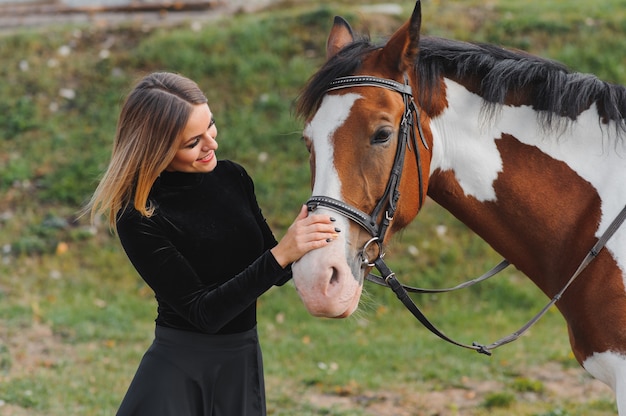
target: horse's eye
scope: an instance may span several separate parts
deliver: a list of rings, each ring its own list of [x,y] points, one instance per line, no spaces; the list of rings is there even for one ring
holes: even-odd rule
[[[392,138],[393,134],[393,130],[390,128],[384,128],[379,130],[378,130],[373,137],[371,141],[371,144],[382,144],[386,143]]]

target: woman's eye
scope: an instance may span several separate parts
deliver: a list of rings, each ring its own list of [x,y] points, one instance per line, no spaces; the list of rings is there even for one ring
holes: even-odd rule
[[[388,142],[392,137],[393,133],[393,130],[389,128],[385,128],[376,132],[371,141],[371,144],[380,144]]]
[[[216,123],[214,118],[212,118],[210,122],[209,127],[210,128],[216,124],[214,123]]]
[[[188,148],[193,148],[198,145],[199,141],[200,143],[200,138],[195,138],[191,143],[186,146]]]

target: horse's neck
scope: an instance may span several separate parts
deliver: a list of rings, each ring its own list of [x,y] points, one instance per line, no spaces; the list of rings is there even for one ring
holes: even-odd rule
[[[479,234],[499,252],[513,262],[529,276],[563,272],[576,259],[581,258],[626,202],[626,182],[622,179],[626,168],[626,147],[623,140],[612,137],[611,125],[602,127],[594,105],[565,128],[544,129],[535,111],[527,106],[501,106],[493,119],[485,118],[482,99],[454,82],[446,81],[448,108],[430,123],[434,141],[429,195]],[[626,232],[612,241],[626,248]],[[543,287],[549,293],[553,288]]]

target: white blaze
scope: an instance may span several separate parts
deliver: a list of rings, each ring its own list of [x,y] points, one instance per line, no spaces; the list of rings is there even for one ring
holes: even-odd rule
[[[352,93],[343,95],[326,95],[323,100],[320,107],[314,117],[305,128],[304,133],[312,142],[315,153],[315,182],[313,191],[313,195],[328,196],[337,199],[341,199],[341,183],[334,165],[333,151],[334,147],[331,141],[334,131],[345,122],[355,101],[360,98],[360,95]]]
[[[309,252],[292,266],[294,281],[302,299],[309,311],[315,315],[336,317],[349,315],[357,308],[362,288],[359,276],[353,273],[360,270],[360,263],[349,265],[347,259],[350,252],[349,220],[342,215],[321,207],[313,213],[330,215],[336,218],[336,226],[342,230],[337,239],[325,247]],[[333,133],[347,120],[354,102],[361,97],[356,94],[345,94],[343,95],[326,95],[313,118],[305,128],[304,133],[311,140],[315,155],[315,173],[313,195],[330,197],[342,200],[341,193],[342,185],[334,163],[334,146],[332,142]]]

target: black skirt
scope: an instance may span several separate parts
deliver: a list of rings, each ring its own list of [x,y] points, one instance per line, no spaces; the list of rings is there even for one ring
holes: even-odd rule
[[[256,328],[242,333],[229,335],[207,335],[157,326],[155,332],[155,340],[145,354],[117,413],[117,416],[266,416],[265,392],[262,357]]]

